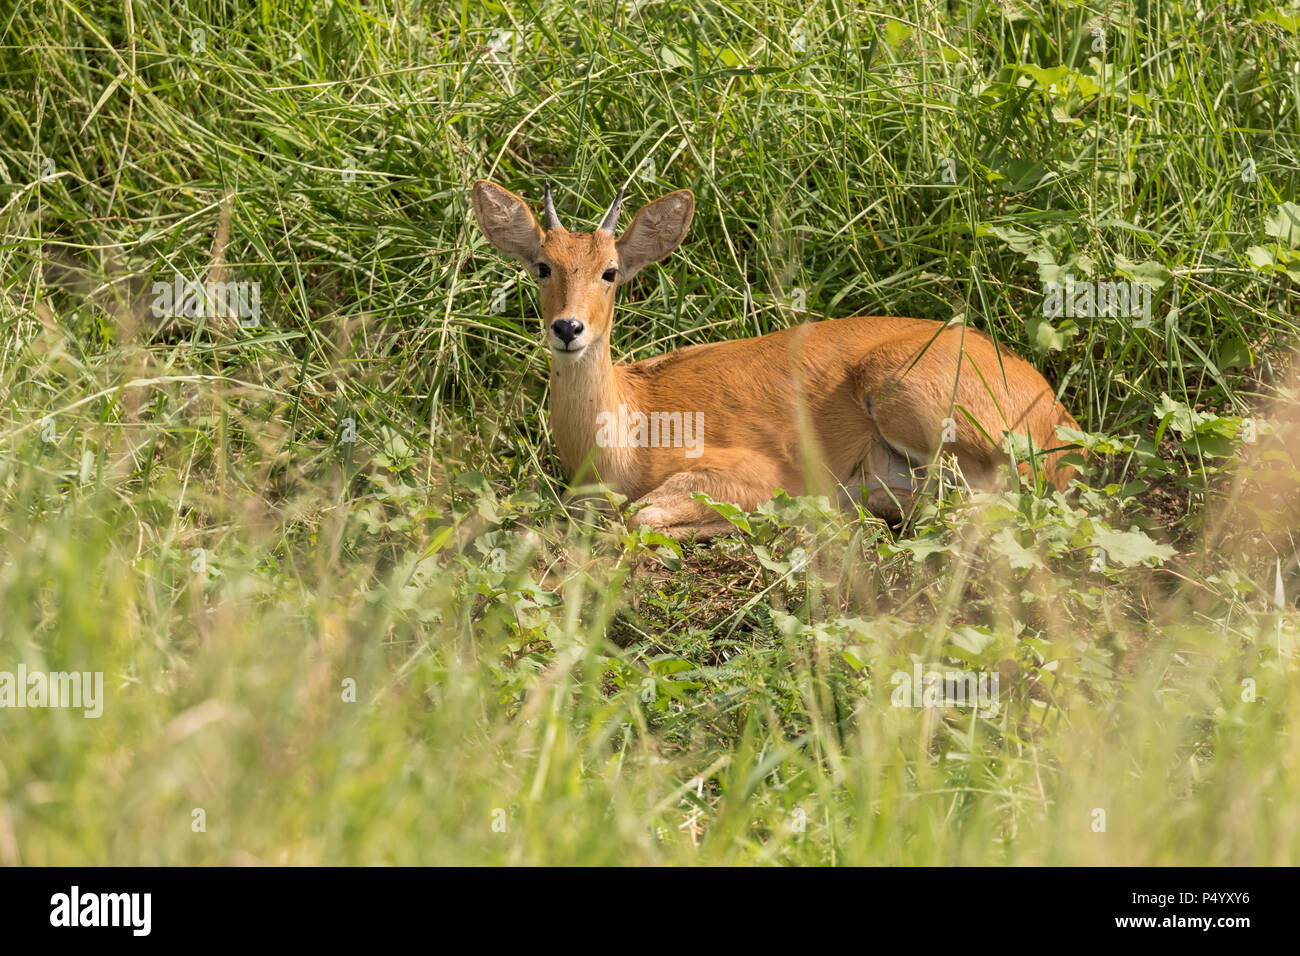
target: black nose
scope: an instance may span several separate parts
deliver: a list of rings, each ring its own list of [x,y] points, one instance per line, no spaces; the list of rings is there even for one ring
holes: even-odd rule
[[[560,341],[567,345],[584,331],[584,326],[582,322],[577,320],[561,318],[552,322],[551,329]]]

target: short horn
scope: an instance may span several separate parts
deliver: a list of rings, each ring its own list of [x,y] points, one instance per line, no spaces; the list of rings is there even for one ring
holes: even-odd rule
[[[549,181],[545,183],[544,204],[544,224],[545,228],[548,232],[555,229],[563,229],[554,208],[552,198]]]
[[[620,187],[612,204],[605,216],[599,228],[599,229],[608,233],[613,234],[617,225],[624,188]]]

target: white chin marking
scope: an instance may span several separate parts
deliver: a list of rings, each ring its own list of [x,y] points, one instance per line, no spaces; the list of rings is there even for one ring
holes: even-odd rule
[[[578,356],[586,349],[586,343],[571,343],[567,346],[562,345],[552,341],[549,345],[553,355],[568,357],[572,358]]]

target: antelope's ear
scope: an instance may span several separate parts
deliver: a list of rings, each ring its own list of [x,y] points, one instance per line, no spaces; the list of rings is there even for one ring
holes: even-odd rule
[[[504,254],[512,256],[530,267],[538,261],[542,245],[543,233],[526,201],[514,193],[486,180],[478,180],[472,188],[472,203],[477,220],[483,232],[494,247]]]
[[[616,243],[620,261],[620,281],[628,281],[644,266],[664,259],[679,246],[687,234],[694,210],[694,196],[690,190],[679,190],[668,194],[642,207]]]

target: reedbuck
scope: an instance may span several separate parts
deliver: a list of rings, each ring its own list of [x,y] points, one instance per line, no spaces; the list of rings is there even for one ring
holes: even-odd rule
[[[634,519],[671,535],[717,533],[731,527],[713,509],[692,497],[697,491],[751,510],[780,488],[791,494],[832,492],[855,498],[865,489],[869,511],[894,521],[920,491],[927,466],[950,452],[970,486],[985,489],[999,486],[1007,456],[997,443],[1005,430],[1027,437],[1039,455],[1035,467],[1062,490],[1073,474],[1054,429],[1059,425],[1078,427],[1035,368],[972,329],[918,318],[856,317],[814,322],[752,338],[696,345],[633,363],[612,363],[611,337],[616,291],[647,265],[663,260],[683,241],[692,218],[695,198],[689,190],[674,191],[644,206],[616,239],[621,190],[596,232],[571,234],[559,223],[547,184],[542,227],[522,197],[483,179],[472,187],[472,205],[482,230],[496,249],[520,261],[539,283],[545,339],[551,353],[550,422],[562,464],[571,483],[599,479],[644,507]]]

